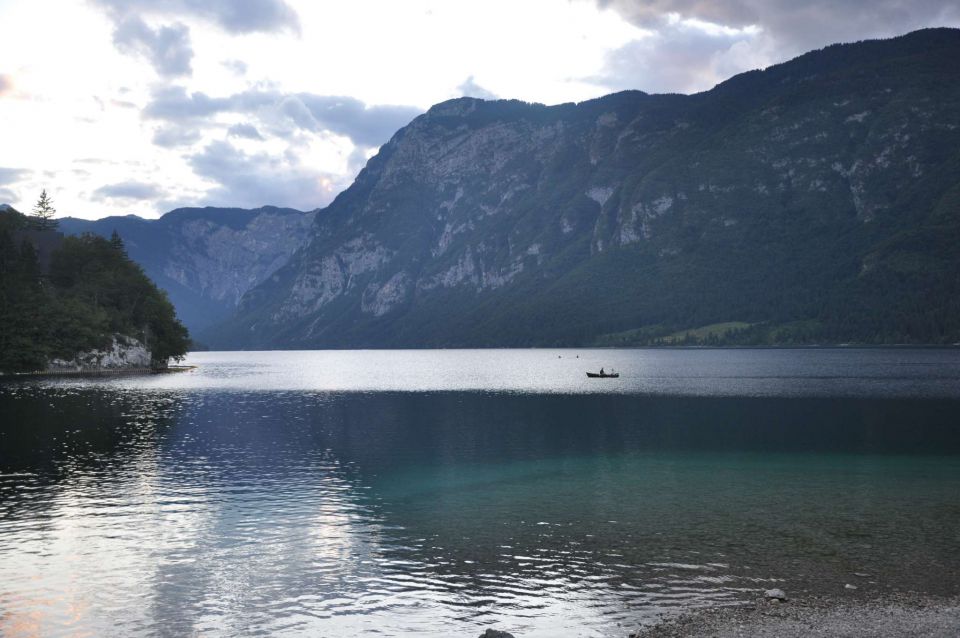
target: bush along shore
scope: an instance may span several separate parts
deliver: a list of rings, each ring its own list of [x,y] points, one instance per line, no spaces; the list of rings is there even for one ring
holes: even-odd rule
[[[89,235],[66,237],[46,225],[42,228],[32,219],[11,209],[0,212],[0,373],[83,373],[165,369],[171,360],[181,361],[189,346],[189,337],[166,296],[127,255],[123,243],[116,234],[110,239]]]

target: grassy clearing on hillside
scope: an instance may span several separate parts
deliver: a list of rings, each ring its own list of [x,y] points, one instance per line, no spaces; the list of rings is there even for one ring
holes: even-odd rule
[[[695,340],[698,342],[703,342],[708,341],[712,336],[722,340],[726,336],[731,332],[737,330],[745,330],[755,324],[736,321],[712,324],[692,329],[675,332],[662,338],[664,344],[675,344]]]
[[[604,334],[598,337],[595,342],[596,346],[619,347],[646,345],[695,345],[723,343],[734,332],[742,333],[756,324],[736,321],[711,324],[686,330],[674,331],[662,325],[651,325],[620,332]]]

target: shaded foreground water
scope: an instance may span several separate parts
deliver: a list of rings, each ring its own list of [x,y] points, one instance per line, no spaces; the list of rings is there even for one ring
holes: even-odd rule
[[[190,357],[199,369],[183,374],[105,379],[8,382],[0,385],[0,636],[292,635],[472,636],[491,625],[523,636],[617,636],[665,611],[743,601],[774,585],[794,595],[847,592],[845,583],[857,584],[856,596],[898,590],[960,594],[960,352],[951,350],[535,351],[205,353]],[[587,381],[583,372],[604,365],[622,370],[620,380]]]

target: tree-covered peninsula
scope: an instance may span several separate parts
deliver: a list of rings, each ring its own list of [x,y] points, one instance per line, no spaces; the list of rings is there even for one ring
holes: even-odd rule
[[[162,368],[171,359],[179,360],[186,353],[189,343],[187,331],[177,318],[173,307],[165,295],[127,255],[119,236],[107,239],[93,235],[64,238],[45,222],[43,227],[35,220],[8,207],[0,212],[0,373],[43,370],[54,360],[73,360],[82,353],[109,350],[112,344],[138,341],[149,353],[151,367]]]

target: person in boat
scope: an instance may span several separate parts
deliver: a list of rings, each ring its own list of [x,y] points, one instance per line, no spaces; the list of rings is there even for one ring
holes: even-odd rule
[[[600,370],[600,374],[602,375],[604,374],[604,370],[602,367]]]

